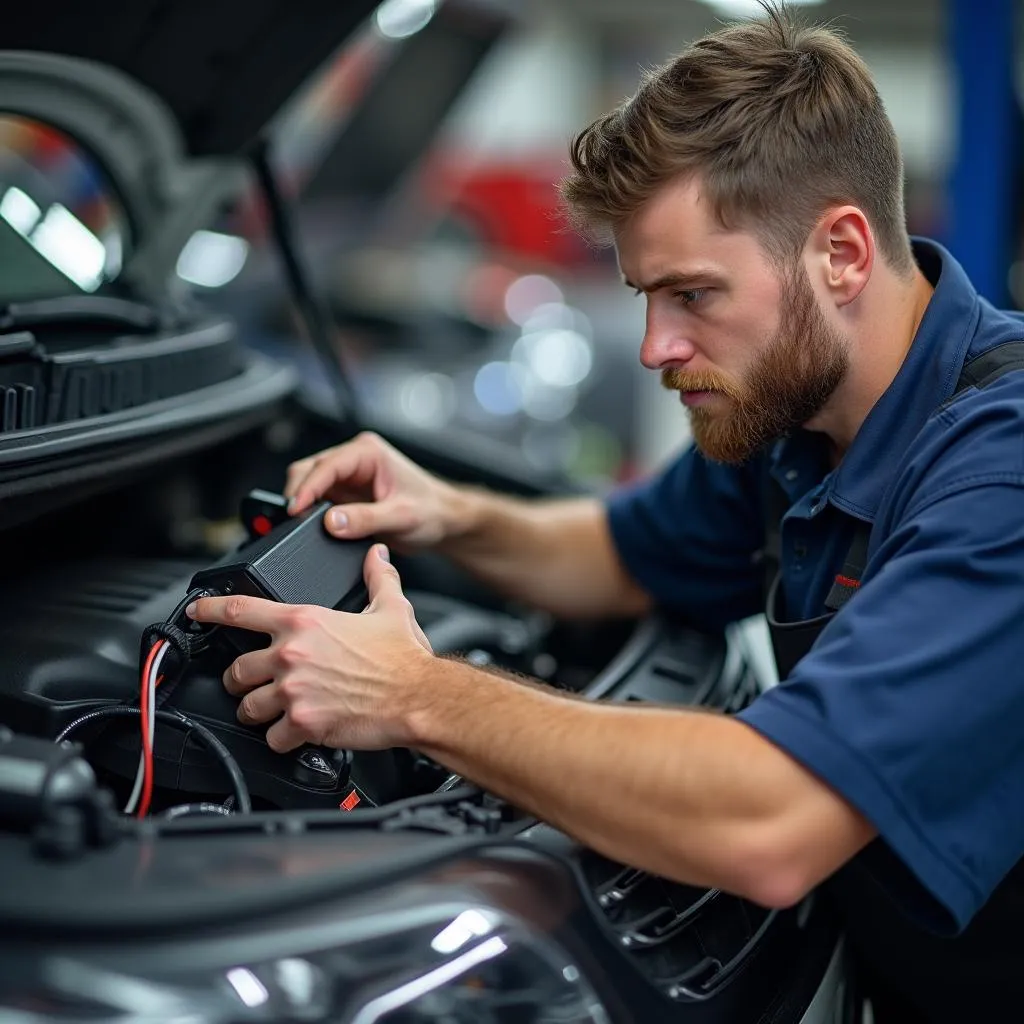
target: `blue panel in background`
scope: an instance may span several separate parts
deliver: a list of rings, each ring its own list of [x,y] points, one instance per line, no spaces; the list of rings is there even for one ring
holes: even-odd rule
[[[958,99],[956,113],[957,147],[948,190],[947,245],[964,266],[980,293],[998,305],[1010,305],[1008,271],[1013,258],[1018,227],[1019,195],[1024,185],[1021,172],[1021,117],[1014,84],[1014,42],[1016,38],[1016,0],[949,0],[950,49]]]

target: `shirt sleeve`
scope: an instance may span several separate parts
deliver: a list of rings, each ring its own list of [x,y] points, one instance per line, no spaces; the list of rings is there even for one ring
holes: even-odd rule
[[[870,562],[861,588],[829,625],[786,682],[760,697],[738,716],[815,773],[872,821],[886,844],[925,892],[901,890],[897,872],[877,879],[906,910],[931,928],[952,932],[962,930],[1024,851],[1024,479],[1018,473],[974,478],[935,489],[895,526]]]
[[[608,521],[615,546],[628,572],[658,603],[698,626],[716,629],[762,610],[762,573],[756,559],[763,544],[764,530],[760,514],[763,465],[759,460],[737,468],[709,461],[692,446],[654,478],[614,493],[607,502]]]

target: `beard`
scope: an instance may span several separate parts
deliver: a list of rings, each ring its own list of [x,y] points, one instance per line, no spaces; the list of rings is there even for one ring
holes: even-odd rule
[[[784,280],[780,326],[762,347],[753,365],[740,382],[713,371],[690,371],[673,367],[662,372],[662,386],[675,391],[712,391],[728,402],[728,408],[700,406],[689,409],[695,444],[708,459],[735,465],[747,461],[766,445],[793,432],[816,415],[838,387],[848,370],[849,356],[842,335],[827,322],[805,275],[799,270]]]

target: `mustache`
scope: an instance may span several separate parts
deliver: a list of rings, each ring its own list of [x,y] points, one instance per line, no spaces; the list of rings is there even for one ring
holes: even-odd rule
[[[678,368],[672,368],[661,371],[661,386],[666,389],[680,392],[701,391],[715,391],[732,398],[740,397],[739,389],[734,382],[715,372],[703,370],[691,371]]]

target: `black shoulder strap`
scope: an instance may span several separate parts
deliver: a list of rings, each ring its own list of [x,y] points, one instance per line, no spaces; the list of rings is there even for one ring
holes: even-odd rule
[[[944,406],[970,387],[984,388],[1008,372],[1024,368],[1024,341],[1009,341],[994,347],[971,360],[963,366],[953,395]],[[829,610],[836,611],[844,605],[860,586],[867,560],[868,546],[872,524],[858,520],[842,571],[836,576],[825,603]],[[770,555],[775,555],[774,568],[777,572],[781,557],[781,519],[788,505],[784,504],[779,512],[779,496],[786,497],[780,486],[769,476],[765,508],[766,520],[766,576]]]
[[[1010,371],[1024,368],[1024,341],[1009,341],[1001,344],[990,349],[966,363],[963,367],[954,392],[955,397],[971,386],[983,388]]]
[[[781,526],[782,520],[789,506],[789,499],[782,487],[772,476],[770,470],[770,462],[766,457],[764,465],[764,506],[765,543],[761,553],[763,577],[763,596],[766,600],[781,566]]]
[[[860,586],[867,560],[867,554],[872,524],[861,520],[857,520],[853,537],[841,571],[835,578],[824,605],[831,611],[838,611],[853,595]]]

